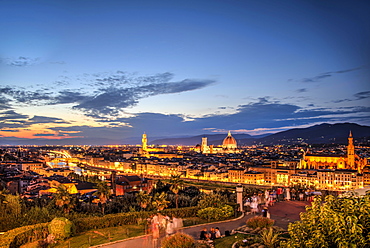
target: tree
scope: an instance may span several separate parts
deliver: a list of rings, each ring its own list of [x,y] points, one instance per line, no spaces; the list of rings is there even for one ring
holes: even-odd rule
[[[4,202],[6,197],[9,193],[9,191],[4,188],[0,190],[0,207]]]
[[[2,204],[0,206],[0,226],[1,230],[9,230],[17,227],[21,224],[22,220],[22,203],[21,198],[17,195],[6,194],[3,198]]]
[[[166,200],[166,193],[162,192],[161,194],[157,193],[154,195],[152,205],[158,210],[156,211],[160,211],[162,210],[168,206],[169,201]]]
[[[170,181],[169,181],[171,185],[171,190],[175,195],[175,200],[176,208],[178,208],[178,194],[180,190],[181,190],[184,183],[184,182],[181,178],[181,174],[177,175],[171,175]]]
[[[151,195],[145,193],[144,191],[140,191],[137,195],[137,201],[142,209],[142,210],[146,211],[145,210],[150,204],[152,200],[152,196],[149,196]]]
[[[198,206],[201,208],[214,207],[219,208],[226,204],[228,201],[227,202],[227,197],[219,194],[217,193],[212,193],[208,194],[204,194],[202,198],[199,202]]]
[[[100,201],[102,213],[104,215],[105,206],[111,194],[111,192],[110,188],[107,184],[106,182],[102,181],[97,184],[97,191],[93,194],[98,197]]]
[[[363,197],[354,197],[338,198],[328,195],[323,202],[322,197],[316,196],[311,207],[307,207],[307,211],[300,216],[301,220],[290,224],[288,230],[291,238],[283,245],[287,247],[370,247],[370,194]]]
[[[68,214],[75,206],[75,204],[71,195],[68,191],[65,185],[61,184],[57,187],[57,191],[55,195],[55,203],[58,207],[62,208],[64,212]]]

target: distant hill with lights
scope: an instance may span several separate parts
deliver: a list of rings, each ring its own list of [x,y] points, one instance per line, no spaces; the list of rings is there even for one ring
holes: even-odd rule
[[[306,128],[300,128],[292,129],[276,133],[257,136],[253,136],[246,134],[233,134],[233,136],[237,141],[239,145],[245,145],[262,144],[266,145],[289,144],[329,144],[333,143],[338,144],[347,144],[349,132],[352,131],[355,142],[368,143],[370,142],[370,126],[364,126],[353,123],[347,123],[329,124],[325,123],[323,124],[317,125]],[[208,144],[218,145],[222,144],[222,140],[226,137],[226,134],[205,134],[203,135],[184,138],[178,138],[158,139],[151,142],[151,144],[166,145],[195,145],[201,143],[201,137],[208,137]]]
[[[296,143],[319,144],[328,144],[332,143],[339,144],[347,144],[348,140],[349,132],[351,131],[356,142],[370,142],[370,126],[364,126],[352,123],[348,123],[328,124],[324,123],[324,124],[317,125],[310,127],[306,128],[302,128],[292,129],[269,135],[258,140],[258,142],[268,145],[269,144],[287,144]]]
[[[287,144],[347,144],[347,139],[350,131],[352,131],[355,143],[370,143],[370,126],[365,126],[352,123],[339,123],[337,124],[322,124],[313,126],[306,128],[296,128],[272,134],[265,134],[256,136],[252,136],[248,134],[238,134],[232,133],[232,136],[236,139],[239,146],[258,144],[268,145]],[[141,137],[130,137],[123,139],[89,138],[50,139],[32,139],[9,137],[0,137],[0,145],[10,145],[14,146],[23,145],[119,145],[130,144],[132,145],[141,144]],[[194,136],[182,137],[175,137],[167,138],[148,136],[149,144],[162,145],[178,145],[195,146],[201,143],[203,137],[207,137],[208,145],[213,145],[217,146],[222,144],[223,139],[228,135],[226,134],[206,134]]]

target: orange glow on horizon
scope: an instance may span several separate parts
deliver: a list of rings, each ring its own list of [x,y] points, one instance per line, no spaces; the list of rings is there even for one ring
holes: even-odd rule
[[[0,137],[11,137],[29,139],[36,139],[40,138],[45,139],[59,139],[80,138],[84,138],[84,136],[69,136],[69,134],[78,133],[80,132],[78,131],[55,131],[45,128],[38,126],[37,128],[33,127],[21,129],[8,129],[11,131],[1,131],[0,129]]]

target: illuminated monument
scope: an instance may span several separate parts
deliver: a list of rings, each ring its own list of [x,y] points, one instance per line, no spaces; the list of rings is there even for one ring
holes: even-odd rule
[[[301,161],[300,166],[301,169],[347,169],[356,170],[361,173],[363,169],[367,163],[366,158],[361,158],[355,154],[355,148],[353,142],[352,132],[350,132],[348,139],[347,154],[346,156],[342,155],[330,154],[331,155],[325,154],[310,154],[307,152],[305,152]]]
[[[222,147],[227,150],[229,150],[236,149],[237,147],[237,142],[234,137],[232,137],[231,133],[229,130],[228,135],[223,141]]]
[[[182,158],[183,156],[184,155],[174,154],[176,153],[167,152],[165,148],[163,147],[159,147],[149,146],[148,148],[148,144],[147,135],[144,133],[142,136],[142,145],[139,152],[141,156],[149,158],[149,157],[166,158]]]
[[[203,137],[202,140],[202,142],[200,148],[200,152],[204,153],[205,154],[227,153],[238,153],[239,151],[237,148],[237,143],[236,139],[232,136],[230,131],[229,131],[227,136],[223,141],[222,146],[214,146],[212,145],[208,146],[207,141],[207,137]]]

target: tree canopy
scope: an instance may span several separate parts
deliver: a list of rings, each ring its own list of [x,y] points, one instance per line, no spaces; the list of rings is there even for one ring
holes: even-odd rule
[[[330,195],[324,198],[317,196],[314,200],[311,207],[307,207],[307,211],[300,216],[301,220],[290,224],[288,230],[291,237],[285,245],[287,247],[306,247],[310,248],[317,247],[370,247],[370,194],[363,197],[354,197],[338,198]]]

